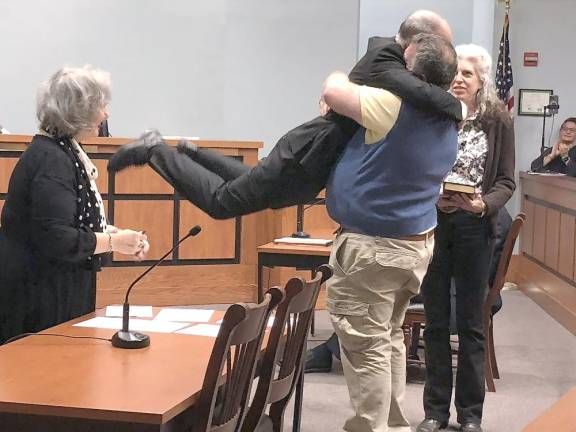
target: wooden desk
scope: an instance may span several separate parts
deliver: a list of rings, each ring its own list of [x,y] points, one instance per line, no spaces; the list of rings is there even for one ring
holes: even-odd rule
[[[262,272],[264,267],[272,268],[276,266],[283,267],[294,267],[298,270],[308,270],[313,271],[320,265],[328,263],[331,249],[331,246],[302,245],[284,244],[271,242],[257,247],[258,259],[258,296],[259,302],[263,300],[264,290]]]
[[[520,177],[522,211],[527,215],[527,220],[523,227],[520,237],[520,257],[515,257],[511,279],[516,282],[521,290],[550,314],[554,318],[576,335],[576,178],[564,176],[544,176],[521,172]]]
[[[0,348],[0,427],[1,431],[83,432],[154,431],[169,432],[176,431],[178,416],[190,410],[201,388],[215,338],[174,334],[151,333],[151,344],[149,348],[137,350],[123,350],[112,347],[110,342],[87,339],[73,339],[45,336],[33,336],[12,343]],[[73,323],[87,319],[95,314],[91,314],[52,328],[46,332],[82,336],[111,337],[115,330],[72,327]],[[211,321],[218,321],[224,314],[217,311]]]

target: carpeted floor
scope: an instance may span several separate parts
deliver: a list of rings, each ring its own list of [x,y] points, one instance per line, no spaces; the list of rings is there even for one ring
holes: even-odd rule
[[[576,384],[576,338],[557,323],[533,302],[519,291],[507,291],[503,293],[504,307],[495,319],[495,345],[501,377],[496,383],[496,393],[487,393],[484,408],[483,428],[487,432],[517,432],[551,405]],[[340,365],[336,360],[332,374],[306,374],[301,432],[342,431],[342,425],[351,412],[347,390]],[[422,401],[423,371],[410,370],[405,405],[405,411],[414,429],[423,417]],[[325,311],[318,311],[316,317],[316,333],[309,343],[311,348],[330,336],[332,330]],[[285,432],[292,429],[292,410],[285,417]],[[448,430],[457,430],[456,415],[453,408],[452,421]]]

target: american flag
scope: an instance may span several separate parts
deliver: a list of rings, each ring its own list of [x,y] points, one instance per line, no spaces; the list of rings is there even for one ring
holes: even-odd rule
[[[496,87],[499,98],[507,105],[509,112],[513,112],[514,103],[513,80],[512,67],[510,58],[509,39],[509,16],[506,12],[499,50],[496,75]]]

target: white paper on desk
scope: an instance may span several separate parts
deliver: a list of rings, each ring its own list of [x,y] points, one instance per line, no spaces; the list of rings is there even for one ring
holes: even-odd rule
[[[285,237],[274,239],[274,243],[298,244],[305,245],[317,245],[326,246],[331,245],[333,241],[332,239],[310,238],[301,238]]]
[[[148,318],[152,318],[153,314],[152,306],[143,306],[129,305],[129,316],[133,317]],[[106,317],[123,317],[123,305],[111,305],[106,307]]]
[[[171,333],[186,326],[186,324],[174,322],[137,319],[129,319],[129,326],[130,330],[163,333]],[[95,328],[114,329],[118,330],[122,328],[122,318],[96,317],[73,325],[75,326]]]
[[[155,318],[155,321],[162,321],[185,322],[189,323],[192,322],[208,322],[212,316],[214,310],[197,309],[175,308],[163,308],[157,315]]]
[[[218,335],[220,329],[220,325],[214,324],[198,324],[179,330],[175,332],[181,334],[196,335],[214,337]]]
[[[528,173],[532,175],[547,176],[565,176],[567,175],[563,173],[551,172],[530,172]]]

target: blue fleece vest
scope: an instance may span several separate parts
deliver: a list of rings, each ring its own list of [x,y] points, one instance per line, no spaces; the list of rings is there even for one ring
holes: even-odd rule
[[[330,216],[344,228],[367,235],[387,237],[400,237],[418,234],[436,226],[436,205],[442,180],[453,166],[457,153],[457,128],[453,121],[415,108],[403,101],[397,120],[385,139],[373,144],[365,144],[365,128],[360,128],[349,142],[339,161],[332,171],[327,187],[327,208]]]

